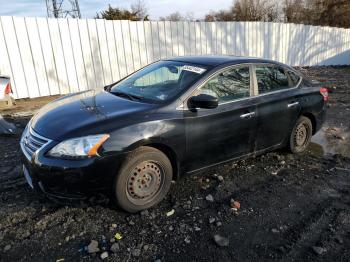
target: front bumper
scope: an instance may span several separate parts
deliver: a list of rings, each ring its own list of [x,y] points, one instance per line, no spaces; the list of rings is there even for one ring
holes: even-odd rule
[[[28,183],[33,189],[50,197],[69,200],[80,200],[85,199],[88,194],[99,192],[111,192],[113,187],[114,179],[117,174],[120,167],[125,158],[125,154],[121,154],[101,157],[83,159],[79,160],[66,160],[47,157],[42,153],[45,150],[38,150],[30,159],[25,153],[21,144],[22,152],[23,173]]]

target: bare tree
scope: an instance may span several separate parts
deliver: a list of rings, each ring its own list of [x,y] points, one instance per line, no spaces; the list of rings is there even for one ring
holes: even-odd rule
[[[185,16],[185,20],[188,21],[195,21],[194,15],[193,12],[187,12]]]
[[[216,20],[215,17],[215,12],[211,11],[210,13],[205,15],[204,21],[209,22],[214,22]]]
[[[306,14],[305,16],[305,14],[306,10],[304,1],[302,0],[285,0],[283,10],[284,15],[284,19],[283,19],[285,22],[300,23],[304,22]]]
[[[148,20],[148,11],[146,6],[143,0],[138,0],[138,1],[131,5],[131,6],[130,10],[126,9],[119,8],[117,7],[115,8],[110,5],[109,4],[108,9],[104,10],[97,14],[95,18],[97,19],[116,20],[129,20],[133,21]]]
[[[216,13],[215,14],[214,16],[216,21],[230,21],[234,20],[234,15],[232,11],[229,11],[221,10]]]
[[[276,4],[266,0],[236,0],[232,5],[229,10],[222,10],[215,12],[211,11],[210,13],[205,16],[205,21],[274,21],[278,20],[279,14],[278,9]]]
[[[284,21],[287,22],[307,24],[315,25],[343,27],[350,28],[350,0],[285,0],[283,11],[284,15]]]
[[[316,25],[328,26],[345,27],[347,28],[350,27],[350,0],[309,0],[312,13],[312,19],[311,24]]]
[[[148,9],[146,4],[144,0],[137,0],[136,2],[131,5],[131,11],[136,14],[139,19],[142,20],[148,20]]]
[[[273,2],[265,0],[237,0],[234,4],[232,10],[234,17],[236,21],[276,21],[278,17],[278,12],[276,4]]]
[[[175,12],[170,14],[164,17],[160,17],[159,20],[164,21],[183,21],[187,19],[178,11]]]
[[[108,8],[108,9],[104,11],[102,11],[95,16],[96,19],[116,20],[128,20],[137,21],[140,19],[139,18],[136,13],[134,13],[126,9],[117,8],[113,8],[110,4]]]

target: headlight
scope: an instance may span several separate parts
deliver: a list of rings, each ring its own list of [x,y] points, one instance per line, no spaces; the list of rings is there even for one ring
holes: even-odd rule
[[[49,156],[57,157],[61,158],[65,157],[70,158],[76,158],[89,157],[93,156],[98,155],[97,151],[102,144],[109,138],[109,134],[104,134],[100,135],[94,135],[77,138],[66,140],[60,143],[50,150],[48,153]]]

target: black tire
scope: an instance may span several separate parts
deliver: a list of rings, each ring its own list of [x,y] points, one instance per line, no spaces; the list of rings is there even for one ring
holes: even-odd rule
[[[313,131],[312,124],[309,118],[302,116],[296,121],[296,123],[291,133],[289,146],[292,153],[301,153],[305,151],[310,143]]]
[[[169,191],[172,179],[173,171],[171,163],[165,154],[155,148],[143,146],[137,149],[128,155],[115,179],[114,188],[114,192],[117,204],[123,209],[129,212],[134,213],[154,206],[160,202],[166,195]]]

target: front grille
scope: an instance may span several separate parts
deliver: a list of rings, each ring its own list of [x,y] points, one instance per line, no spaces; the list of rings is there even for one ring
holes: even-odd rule
[[[46,144],[51,141],[50,140],[46,138],[41,136],[29,127],[27,127],[24,132],[21,139],[21,147],[23,152],[30,161],[32,157],[35,152],[40,149]]]

